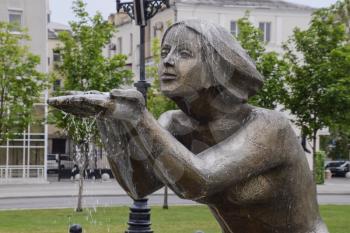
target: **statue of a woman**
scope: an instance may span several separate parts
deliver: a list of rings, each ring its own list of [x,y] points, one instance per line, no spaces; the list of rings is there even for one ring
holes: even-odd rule
[[[113,90],[109,93],[82,94],[73,96],[60,97],[50,100],[50,104],[78,115],[94,115],[99,113],[98,124],[114,175],[122,187],[134,198],[140,198],[152,193],[166,184],[180,197],[193,200],[208,205],[221,227],[224,233],[327,233],[328,231],[319,214],[315,186],[303,151],[287,119],[277,112],[251,106],[247,102],[248,97],[252,96],[261,88],[263,81],[254,64],[245,52],[226,30],[219,26],[197,20],[189,20],[174,24],[166,32],[162,41],[161,54],[162,59],[159,69],[160,82],[162,92],[176,103],[180,109],[164,113],[157,122],[147,110],[141,93],[133,90]]]

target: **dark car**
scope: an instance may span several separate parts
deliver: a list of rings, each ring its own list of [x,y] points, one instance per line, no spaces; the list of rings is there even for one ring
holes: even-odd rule
[[[346,174],[346,173],[350,171],[350,162],[348,161],[332,161],[328,163],[327,164],[324,168],[330,170],[333,176],[340,176],[344,177]]]

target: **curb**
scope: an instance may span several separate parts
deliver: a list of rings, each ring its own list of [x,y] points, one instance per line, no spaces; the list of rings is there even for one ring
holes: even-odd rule
[[[28,196],[8,196],[0,197],[0,199],[11,199],[26,198],[30,199],[31,198],[63,198],[70,197],[75,198],[79,196],[75,194],[73,195],[69,195],[63,194],[61,195],[44,195],[32,196],[34,195]],[[124,194],[85,194],[87,195],[83,195],[83,197],[128,197],[128,195]],[[148,196],[162,196],[165,194],[160,193],[157,193],[153,194]],[[172,193],[168,193],[168,196],[177,196],[177,195]]]
[[[340,196],[346,195],[350,195],[350,192],[335,192],[337,193],[333,192],[329,193],[325,192],[320,192],[322,193],[317,193],[317,195],[342,195]]]
[[[34,195],[28,196],[6,196],[0,197],[0,199],[10,199],[29,198],[27,199],[36,198],[66,198],[68,197],[75,198],[79,196],[77,194],[71,195],[63,194],[61,195],[42,195],[32,196]],[[85,197],[126,197],[129,195],[125,194],[86,194],[82,196]],[[330,193],[322,192],[321,193],[317,193],[317,195],[322,195],[341,196],[350,195],[350,192],[340,192],[336,193],[334,192]],[[153,194],[148,196],[164,196],[164,194],[162,193],[157,193]],[[177,196],[176,194],[172,193],[168,193],[168,196]]]

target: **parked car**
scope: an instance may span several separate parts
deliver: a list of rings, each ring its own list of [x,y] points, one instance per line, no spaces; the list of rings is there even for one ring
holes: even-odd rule
[[[48,154],[47,157],[47,173],[49,174],[53,174],[58,172],[58,164],[56,158],[56,154]]]
[[[340,176],[345,177],[346,173],[349,172],[350,172],[350,162],[348,161],[331,161],[326,164],[325,169],[326,169],[330,170],[333,176]]]
[[[59,162],[60,164],[60,168],[63,169],[71,169],[74,167],[74,163],[72,159],[67,155],[49,154],[47,156],[47,170],[48,174],[57,173],[58,171]],[[59,160],[60,158],[60,162]]]

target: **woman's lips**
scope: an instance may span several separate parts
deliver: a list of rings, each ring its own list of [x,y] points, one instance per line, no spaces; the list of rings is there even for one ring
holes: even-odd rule
[[[162,81],[168,81],[175,80],[177,78],[175,74],[169,73],[163,73],[160,78]]]

